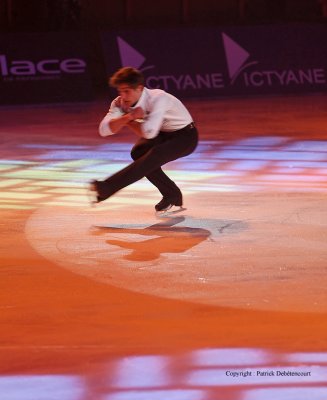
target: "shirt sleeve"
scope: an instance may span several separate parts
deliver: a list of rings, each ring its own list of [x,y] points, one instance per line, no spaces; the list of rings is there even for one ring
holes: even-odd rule
[[[146,117],[145,121],[142,125],[143,136],[147,139],[153,138],[157,136],[160,130],[167,110],[169,106],[170,102],[169,98],[160,95],[154,98],[150,108],[149,112]]]
[[[105,117],[102,120],[99,125],[99,132],[100,136],[104,137],[115,134],[111,130],[109,126],[109,123],[112,119],[117,118],[125,114],[124,113],[121,109],[121,108],[117,107],[116,102],[117,98],[112,101],[112,102],[109,110]]]

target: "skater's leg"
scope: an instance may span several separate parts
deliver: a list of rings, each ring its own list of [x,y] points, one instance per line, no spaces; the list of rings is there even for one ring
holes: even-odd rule
[[[172,134],[166,134],[164,142],[155,145],[148,151],[145,154],[123,169],[102,182],[97,182],[97,190],[101,199],[105,199],[111,196],[118,191],[127,186],[137,181],[146,176],[150,175],[159,168],[166,163],[187,155],[193,152],[197,144],[197,132],[195,128],[188,130],[181,130]]]
[[[155,170],[146,176],[146,177],[160,192],[164,197],[173,197],[182,199],[182,195],[180,190],[176,184],[165,174],[163,170],[160,167]],[[148,152],[151,148],[165,141],[165,136],[162,134],[153,139],[148,140],[146,139],[141,139],[136,143],[131,152],[131,156],[134,161],[138,159]]]

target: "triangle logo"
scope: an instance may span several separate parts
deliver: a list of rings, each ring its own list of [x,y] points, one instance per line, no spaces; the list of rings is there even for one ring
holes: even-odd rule
[[[122,67],[130,66],[139,69],[144,62],[145,61],[145,57],[128,43],[124,40],[121,37],[117,36],[117,41],[120,55],[121,63]]]
[[[249,58],[250,54],[237,43],[227,35],[224,33],[222,33],[224,47],[227,60],[227,64],[230,78],[232,79],[237,73],[243,65],[248,58]]]

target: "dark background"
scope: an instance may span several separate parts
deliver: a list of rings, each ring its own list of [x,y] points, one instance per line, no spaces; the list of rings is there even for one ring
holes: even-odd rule
[[[155,0],[16,0],[0,0],[0,28],[2,32],[77,30],[85,30],[90,31],[100,29],[135,27],[171,26],[192,25],[266,23],[304,21],[308,22],[325,20],[327,11],[327,0]]]
[[[99,37],[102,30],[178,27],[269,24],[305,22],[327,23],[327,0],[154,0],[19,0],[0,0],[0,33],[57,32],[82,31],[87,48],[94,90],[98,92],[106,90],[106,74]]]

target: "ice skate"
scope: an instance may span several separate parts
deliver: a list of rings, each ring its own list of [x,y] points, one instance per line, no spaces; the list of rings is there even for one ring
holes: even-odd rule
[[[182,206],[182,198],[175,199],[164,197],[163,197],[161,201],[157,204],[155,206],[156,216],[159,217],[163,217],[178,213],[187,209]]]
[[[96,180],[93,180],[89,182],[88,189],[88,196],[91,206],[93,207],[97,204],[103,200],[100,196],[98,190],[98,183],[100,183]]]

